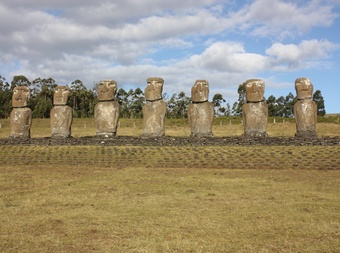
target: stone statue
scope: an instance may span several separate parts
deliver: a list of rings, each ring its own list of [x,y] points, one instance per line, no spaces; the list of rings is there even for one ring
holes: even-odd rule
[[[308,78],[297,78],[295,82],[295,87],[298,99],[294,106],[294,114],[296,125],[296,137],[312,137],[316,136],[317,111],[317,107],[316,103],[312,100],[313,92],[313,86],[311,82]]]
[[[242,111],[244,130],[244,137],[266,137],[267,135],[266,131],[266,127],[268,115],[268,107],[264,99],[264,86],[265,86],[263,81],[259,79],[251,79],[246,81],[246,103],[242,106]]]
[[[162,93],[164,83],[164,79],[156,77],[152,77],[147,79],[147,86],[144,93],[146,100],[146,104],[144,105],[142,110],[143,114],[143,127],[141,137],[160,137],[165,135],[165,127],[164,123],[166,110],[166,104],[163,100]]]
[[[188,107],[188,115],[189,123],[191,130],[191,137],[213,137],[212,128],[213,121],[214,115],[214,107],[212,103],[208,102],[209,92],[209,83],[205,80],[197,80],[191,90],[192,103]]]
[[[116,135],[118,125],[120,109],[119,104],[115,99],[115,95],[117,91],[117,83],[113,80],[102,80],[98,85],[98,98],[99,102],[96,104],[94,114],[95,118],[96,130],[96,135],[101,136],[108,137]]]
[[[10,115],[10,133],[9,138],[30,138],[30,130],[32,122],[32,113],[31,109],[26,106],[28,106],[28,102],[30,95],[30,89],[26,86],[18,86],[13,89],[12,104],[13,109]]]
[[[56,86],[53,99],[54,107],[50,110],[51,131],[52,137],[61,138],[67,138],[71,136],[71,127],[73,119],[73,111],[71,107],[67,105],[68,100],[71,90],[66,86]]]

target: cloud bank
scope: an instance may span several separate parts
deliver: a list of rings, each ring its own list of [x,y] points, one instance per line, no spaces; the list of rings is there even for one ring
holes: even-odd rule
[[[0,65],[4,72],[0,74],[10,79],[13,75],[22,74],[32,79],[39,77],[52,77],[60,84],[68,84],[77,79],[81,79],[88,88],[92,88],[93,83],[103,79],[115,79],[120,87],[144,87],[146,78],[150,76],[162,76],[165,80],[165,91],[169,93],[188,92],[196,79],[208,79],[213,90],[235,98],[235,87],[249,78],[273,75],[299,69],[326,68],[331,62],[332,53],[339,49],[339,44],[326,39],[311,36],[311,30],[332,26],[338,17],[334,9],[338,6],[335,1],[294,1],[272,0],[238,1],[207,0],[171,1],[145,0],[120,0],[114,1],[100,0],[96,1],[82,0],[69,1],[35,0],[3,0],[0,4]]]

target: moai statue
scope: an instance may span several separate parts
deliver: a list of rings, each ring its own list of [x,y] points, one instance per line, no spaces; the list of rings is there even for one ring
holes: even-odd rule
[[[30,95],[30,89],[26,86],[18,86],[13,89],[12,104],[13,109],[10,115],[10,133],[9,138],[30,138],[30,130],[32,122],[32,113],[31,109],[26,106],[28,106],[28,102]]]
[[[264,99],[264,86],[265,86],[263,81],[259,79],[251,79],[246,81],[246,103],[242,106],[242,111],[244,130],[244,137],[266,137],[267,135],[266,131],[266,127],[268,115],[268,107]]]
[[[120,108],[118,102],[114,100],[117,89],[117,83],[113,80],[102,80],[98,85],[98,98],[99,102],[96,104],[94,114],[95,118],[96,130],[96,135],[98,136],[111,137],[116,135],[118,125]]]
[[[191,90],[192,102],[188,108],[188,115],[189,123],[191,130],[191,137],[213,137],[212,128],[213,121],[214,115],[214,107],[212,103],[208,102],[209,90],[209,83],[205,80],[197,80]]]
[[[296,125],[296,137],[312,137],[316,136],[317,111],[317,107],[316,103],[312,100],[313,90],[313,86],[311,82],[308,78],[297,78],[295,82],[295,87],[298,99],[294,106],[294,114]]]
[[[144,105],[142,110],[143,114],[143,128],[142,132],[141,137],[159,137],[164,136],[165,132],[165,127],[164,123],[166,110],[166,104],[163,100],[162,93],[164,82],[163,78],[153,77],[147,79],[147,86],[145,89],[145,94],[146,104]]]
[[[56,86],[53,99],[54,107],[50,110],[51,131],[52,137],[59,138],[69,138],[71,135],[71,127],[73,119],[73,111],[71,107],[67,105],[68,100],[71,90],[66,86]]]

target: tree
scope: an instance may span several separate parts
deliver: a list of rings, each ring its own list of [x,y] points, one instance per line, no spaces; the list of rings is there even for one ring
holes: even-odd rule
[[[130,117],[133,118],[141,118],[142,116],[142,110],[145,98],[144,95],[143,91],[139,88],[136,88],[135,90],[130,93],[128,98],[129,102],[129,108]]]
[[[168,118],[187,118],[187,109],[190,103],[190,98],[185,95],[185,92],[182,91],[177,95],[175,92],[168,101],[167,104],[167,110],[166,114]]]
[[[277,116],[277,104],[275,96],[272,95],[267,98],[266,103],[268,106],[268,116],[271,117]]]
[[[246,102],[246,82],[240,84],[238,88],[238,93],[239,95],[238,102],[235,102],[233,105],[233,114],[237,116],[243,115],[242,114],[242,108],[243,106]]]
[[[116,99],[120,106],[120,116],[123,118],[127,118],[129,117],[128,100],[128,93],[122,88],[120,88],[116,94]]]
[[[10,89],[12,90],[17,86],[28,86],[28,88],[31,84],[31,83],[28,78],[22,75],[18,75],[20,76],[14,76],[12,82],[11,81],[11,85]]]
[[[53,105],[53,93],[54,89],[57,85],[54,79],[50,77],[48,78],[41,78],[39,77],[32,81],[30,85],[31,91],[31,97],[29,101],[29,107],[32,109],[33,113],[32,113],[34,118],[49,118],[50,116],[50,110],[52,109]]]
[[[11,101],[13,92],[10,88],[10,86],[8,82],[6,82],[6,80],[1,74],[0,77],[0,118],[8,118],[11,112],[12,108]]]
[[[71,87],[70,104],[73,108],[73,114],[75,118],[86,117],[87,117],[89,112],[88,101],[86,98],[88,92],[86,87],[81,80],[77,79],[71,83]]]
[[[320,90],[316,90],[313,95],[313,99],[314,101],[317,105],[317,115],[320,116],[324,116],[326,113],[324,102],[324,100]]]
[[[226,101],[220,93],[218,93],[214,95],[212,101],[213,105],[215,109],[215,115],[218,116],[221,114],[224,114],[226,110],[223,106],[222,108],[222,103],[225,103]]]

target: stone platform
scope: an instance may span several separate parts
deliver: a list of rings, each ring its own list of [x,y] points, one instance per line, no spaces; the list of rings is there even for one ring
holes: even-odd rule
[[[336,137],[312,138],[280,137],[253,138],[235,137],[221,137],[201,138],[179,137],[171,137],[167,136],[154,138],[146,138],[126,136],[118,136],[109,138],[94,136],[86,136],[88,137],[70,138],[32,138],[28,139],[12,138],[0,138],[0,146],[13,145],[36,146],[106,146],[265,146],[340,146],[340,136]]]

